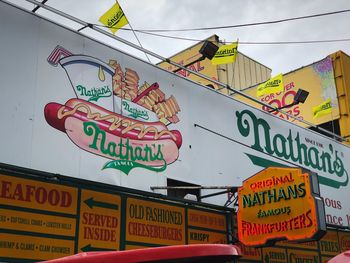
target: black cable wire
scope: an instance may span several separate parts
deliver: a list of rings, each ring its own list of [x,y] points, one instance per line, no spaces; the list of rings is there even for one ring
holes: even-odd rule
[[[350,41],[350,38],[344,38],[342,39],[336,39],[316,40],[292,41],[271,41],[265,42],[243,41],[239,41],[240,46],[241,45],[273,45],[294,44],[307,44],[324,43],[341,42],[345,42]],[[189,41],[198,42],[200,42],[204,40],[202,39],[198,39],[181,37],[165,35],[161,34],[153,33],[141,30],[134,30],[136,31],[143,34],[172,39]],[[233,42],[224,41],[220,43],[227,44],[229,44]],[[101,25],[95,24],[95,26],[104,27],[109,28],[109,27]]]
[[[277,20],[268,21],[251,23],[234,25],[223,26],[209,27],[192,28],[186,29],[144,29],[141,31],[154,32],[174,32],[195,31],[206,30],[221,29],[232,28],[245,27],[263,25],[280,23],[290,21],[319,17],[324,16],[332,15],[349,12],[350,10],[350,9],[345,9],[347,10],[342,10],[324,13],[316,14],[305,16],[295,17]]]
[[[346,9],[344,10],[340,10],[331,12],[315,14],[306,16],[295,17],[277,20],[268,21],[251,23],[234,25],[223,26],[209,27],[192,28],[186,29],[134,29],[134,31],[146,33],[145,32],[178,32],[191,31],[210,30],[219,29],[234,28],[245,27],[263,25],[273,24],[285,22],[298,20],[312,18],[325,16],[339,14],[343,13],[350,12],[350,9]],[[131,29],[124,28],[110,27],[102,25],[94,24],[96,26],[100,26],[108,28],[120,29],[122,30],[131,31]]]

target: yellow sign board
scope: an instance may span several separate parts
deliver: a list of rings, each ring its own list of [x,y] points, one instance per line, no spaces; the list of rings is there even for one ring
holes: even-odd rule
[[[263,262],[270,263],[268,262],[281,263],[288,263],[287,257],[287,253],[286,249],[282,248],[278,248],[271,247],[267,248],[264,248],[262,249],[263,253]]]
[[[79,243],[78,241],[79,250],[84,252],[88,251],[119,250],[120,236],[120,213],[121,201],[120,196],[113,194],[109,194],[83,189],[81,195],[81,202],[79,230]]]
[[[262,249],[260,248],[251,247],[249,246],[245,246],[245,245],[241,243],[238,243],[234,245],[236,245],[240,248],[242,256],[243,257],[239,259],[241,259],[246,260],[244,261],[251,260],[260,261],[262,257]]]
[[[35,209],[68,214],[76,214],[77,206],[77,189],[75,188],[54,184],[24,179],[23,178],[0,175],[0,203],[3,204],[27,208],[35,208]]]
[[[220,214],[211,213],[203,211],[192,209],[188,209],[188,225],[198,227],[216,230],[222,231],[226,231],[226,219],[224,215]]]
[[[193,229],[188,229],[188,244],[208,244],[206,243],[215,244],[227,244],[227,239],[226,234],[222,233]]]
[[[226,214],[219,211],[206,210],[205,208],[191,209],[183,205],[157,200],[150,201],[132,197],[125,193],[121,195],[114,191],[106,192],[102,186],[96,185],[92,188],[83,185],[83,181],[71,180],[65,178],[64,183],[31,177],[0,174],[0,261],[4,259],[12,259],[19,262],[23,259],[35,261],[47,260],[67,256],[81,252],[115,250],[168,245],[176,245],[206,243],[227,243],[226,222]],[[68,181],[70,186],[66,186]]]
[[[47,238],[24,235],[0,233],[0,256],[5,256],[8,258],[18,258],[22,259],[43,260],[53,259],[61,257],[68,256],[74,254],[74,240],[66,240],[51,238]]]
[[[236,60],[237,54],[237,52],[238,42],[233,43],[228,45],[223,45],[219,47],[219,48],[212,59],[212,64],[215,65],[225,64],[232,63]]]
[[[339,242],[341,251],[343,252],[349,250],[350,250],[350,233],[348,232],[339,232],[338,234],[339,238]]]
[[[170,58],[170,60],[175,62],[181,65],[187,65],[197,60],[202,56],[199,51],[203,44],[202,42]],[[209,59],[203,59],[205,60],[198,61],[194,63],[187,67],[193,71],[197,72],[209,77],[214,80],[218,80],[217,67],[213,65]],[[180,70],[176,72],[176,74],[183,76],[203,85],[212,85],[215,89],[218,86],[210,81],[209,81],[188,72],[184,70]],[[160,62],[158,66],[169,71],[173,72],[179,68],[170,64],[166,62]],[[213,38],[207,39],[210,41],[215,41],[215,37],[211,37]]]
[[[312,250],[316,250],[318,249],[318,245],[317,241],[313,241],[298,243],[300,242],[283,241],[279,241],[281,242],[276,242],[276,244],[274,245],[281,246],[291,248],[305,249]]]
[[[156,202],[147,201],[131,198],[127,198],[126,219],[126,241],[140,242],[149,244],[176,245],[185,244],[186,239],[185,234],[185,213],[184,208],[163,204]]]
[[[270,105],[274,108],[280,108],[292,104],[299,88],[309,92],[309,95],[304,103],[302,103],[283,109],[283,111],[291,115],[305,120],[316,125],[340,118],[339,107],[331,57],[324,58],[325,59],[289,73],[283,75],[283,79],[284,87],[283,91],[277,92],[271,92],[260,97],[257,94],[257,86],[244,90],[245,93],[262,102]],[[316,118],[314,118],[313,108],[321,105],[330,98],[331,103],[331,111],[326,114],[320,115]],[[239,95],[234,95],[235,98],[241,101],[266,111],[271,111],[269,107],[259,104]],[[277,111],[273,111],[272,114],[289,121],[296,122],[300,125],[306,127],[307,125],[299,122],[292,118],[284,114]]]
[[[264,95],[270,94],[273,93],[282,92],[284,88],[283,82],[283,78],[282,74],[280,74],[276,76],[257,86],[257,96],[260,97]]]
[[[243,182],[243,186],[239,188],[238,193],[239,206],[238,215],[238,230],[239,240],[246,245],[254,246],[263,245],[267,243],[273,243],[278,240],[284,239],[291,240],[305,240],[314,238],[319,232],[319,228],[318,207],[314,198],[311,187],[311,179],[309,173],[302,174],[301,169],[293,168],[282,168],[270,167],[249,178]]]
[[[0,209],[0,222],[1,228],[10,230],[14,229],[22,231],[26,231],[40,233],[68,236],[75,237],[76,219],[66,217],[62,217],[42,214],[39,217],[37,213],[24,212],[5,209]]]
[[[320,253],[323,255],[336,255],[340,253],[340,249],[338,241],[338,236],[336,231],[332,231],[328,230],[324,237],[320,240],[319,239],[319,243]]]
[[[316,251],[297,250],[289,250],[288,248],[288,262],[290,263],[309,262],[320,262],[320,258],[318,252]]]

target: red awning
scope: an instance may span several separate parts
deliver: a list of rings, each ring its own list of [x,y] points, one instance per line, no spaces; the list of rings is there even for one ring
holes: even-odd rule
[[[336,256],[327,262],[328,263],[343,263],[350,262],[350,250],[346,251]]]
[[[44,262],[51,263],[97,263],[101,262],[106,263],[112,263],[121,262],[125,263],[150,262],[194,262],[202,262],[200,263],[209,262],[221,263],[231,260],[236,259],[240,257],[240,250],[236,245],[213,244],[202,244],[198,245],[191,245],[171,246],[150,248],[130,250],[120,251],[98,252],[86,252],[58,259],[50,260]]]

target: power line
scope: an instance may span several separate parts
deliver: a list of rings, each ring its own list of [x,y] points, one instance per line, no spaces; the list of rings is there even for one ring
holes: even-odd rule
[[[232,28],[247,27],[251,26],[266,25],[279,23],[298,20],[313,18],[318,17],[326,16],[350,12],[350,9],[346,9],[344,10],[340,10],[331,12],[315,14],[311,15],[296,17],[289,18],[277,20],[250,23],[224,26],[208,27],[193,28],[183,29],[134,29],[134,31],[145,33],[148,32],[148,33],[171,32],[176,32],[193,31],[221,29]],[[113,27],[111,28],[130,31],[130,29],[125,28],[121,28]],[[97,24],[93,24],[93,25],[97,26],[103,26],[101,25]],[[111,27],[106,26],[102,27],[110,28]]]
[[[234,25],[223,26],[209,27],[192,28],[186,29],[152,29],[146,30],[148,29],[143,29],[142,31],[153,32],[174,32],[195,31],[206,30],[221,29],[232,28],[245,27],[263,25],[280,23],[290,21],[319,17],[338,14],[343,13],[349,12],[350,10],[350,9],[345,9],[347,10],[342,10],[324,13],[316,14],[305,16],[295,17],[277,20],[268,21],[251,23]],[[140,28],[136,31],[141,31]]]
[[[305,44],[324,43],[341,42],[345,42],[350,41],[350,38],[343,38],[341,39],[331,39],[315,40],[311,40],[291,41],[265,41],[267,42],[261,41],[239,41],[239,44],[252,45],[273,45],[294,44]],[[203,39],[197,39],[181,37],[165,35],[148,32],[142,31],[137,31],[140,33],[160,37],[167,38],[190,41],[199,42],[203,41]],[[222,42],[224,44],[233,43],[231,42],[226,41]]]
[[[240,46],[241,45],[274,45],[295,44],[311,44],[324,43],[341,42],[345,42],[350,41],[350,38],[344,38],[340,39],[333,39],[315,40],[311,40],[291,41],[265,41],[267,42],[261,41],[239,41]],[[150,35],[158,37],[168,38],[172,39],[190,41],[196,42],[200,42],[204,40],[203,39],[199,39],[189,38],[174,36],[160,34],[149,32],[138,30],[134,30],[136,31],[143,34]],[[225,41],[221,43],[223,43],[224,44],[232,43],[227,41]],[[106,27],[101,25],[95,24],[95,26]]]

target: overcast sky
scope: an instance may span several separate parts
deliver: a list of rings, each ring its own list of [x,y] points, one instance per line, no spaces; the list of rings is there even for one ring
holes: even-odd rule
[[[133,29],[177,29],[222,26],[268,21],[315,14],[350,9],[350,0],[223,0],[219,1],[209,0],[121,0],[119,1]],[[204,31],[158,33],[201,40],[215,34],[219,36],[220,40],[249,42],[288,41],[300,41],[350,38],[348,30],[350,23],[350,12],[339,14],[269,25]],[[239,51],[272,69],[272,74],[285,73],[321,59],[334,52],[341,50],[350,55],[350,41],[344,42],[309,44],[267,45],[257,45],[239,44]],[[48,0],[47,4],[57,9],[90,23],[99,24],[98,19],[105,12],[116,2],[112,0]],[[164,57],[168,57],[196,43],[192,41],[176,40],[137,33],[143,47]],[[96,33],[88,29],[83,32],[126,52],[139,56],[146,61],[145,55],[115,41]],[[63,20],[40,8],[37,13],[75,28],[80,28],[76,24]],[[137,44],[134,35],[130,32],[119,30],[116,35]],[[7,0],[26,8],[33,8],[33,4],[29,4],[24,0]],[[151,57],[152,63],[160,61]]]

